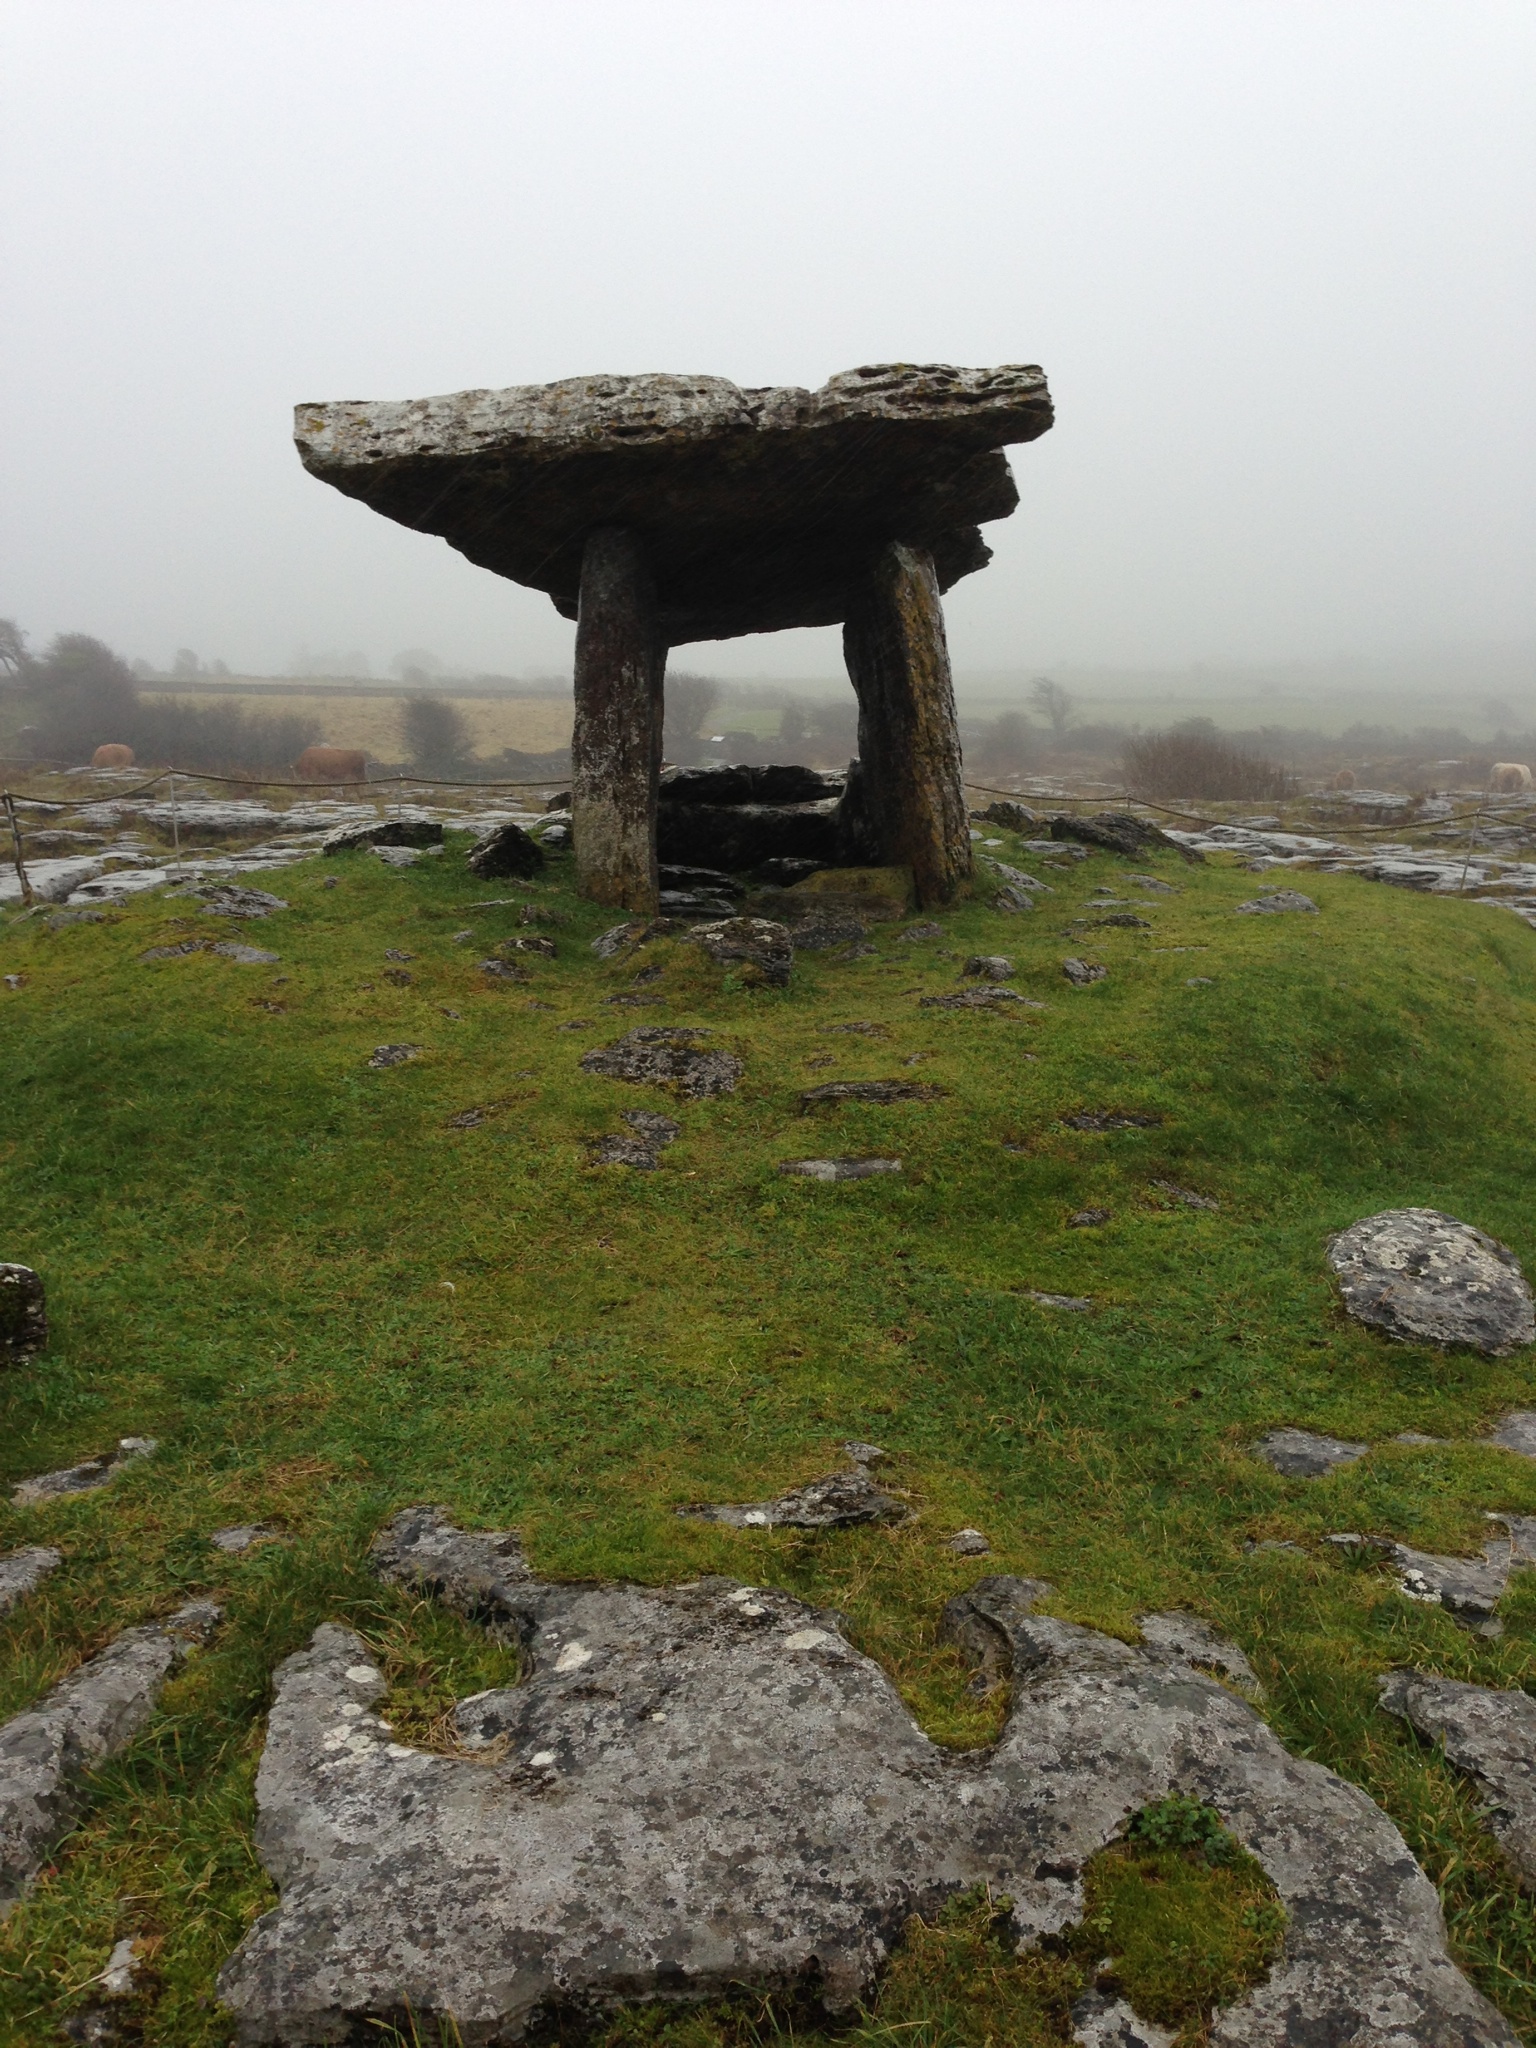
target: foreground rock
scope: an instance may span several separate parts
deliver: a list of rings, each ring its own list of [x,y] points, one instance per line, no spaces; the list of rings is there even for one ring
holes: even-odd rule
[[[1051,838],[1056,841],[1072,841],[1129,856],[1160,848],[1177,852],[1186,860],[1203,859],[1147,821],[1132,814],[1120,812],[1103,812],[1089,818],[1061,815],[1053,817],[1050,822]]]
[[[0,1366],[23,1363],[45,1349],[48,1333],[44,1282],[34,1269],[22,1264],[0,1262]]]
[[[7,1613],[33,1592],[62,1561],[61,1552],[48,1546],[30,1546],[0,1557],[0,1615]]]
[[[609,1046],[585,1053],[580,1063],[583,1071],[633,1083],[672,1088],[687,1099],[702,1099],[732,1093],[744,1069],[741,1061],[729,1053],[702,1045],[713,1034],[702,1028],[658,1026],[638,1026]]]
[[[127,1745],[147,1723],[164,1682],[181,1661],[189,1644],[206,1640],[218,1623],[221,1611],[208,1601],[193,1601],[165,1622],[127,1630],[105,1649],[77,1669],[38,1704],[0,1727],[0,1917],[10,1910],[40,1868],[55,1843],[73,1826],[85,1804],[84,1775]]]
[[[1536,1700],[1522,1690],[1492,1690],[1414,1670],[1398,1670],[1380,1682],[1381,1707],[1407,1722],[1427,1741],[1443,1746],[1448,1763],[1471,1777],[1487,1801],[1486,1822],[1528,1886],[1536,1890]]]
[[[1324,1539],[1339,1548],[1377,1550],[1388,1558],[1401,1591],[1412,1600],[1443,1608],[1459,1625],[1490,1639],[1503,1633],[1497,1611],[1514,1570],[1536,1564],[1536,1519],[1518,1516],[1489,1517],[1504,1524],[1508,1535],[1490,1539],[1477,1557],[1444,1557],[1422,1552],[1392,1539],[1343,1533]]]
[[[1283,1475],[1289,1477],[1317,1478],[1360,1459],[1368,1452],[1370,1445],[1343,1441],[1297,1428],[1285,1427],[1270,1432],[1254,1446],[1254,1455]]]
[[[1503,1417],[1486,1440],[1490,1444],[1529,1458],[1536,1458],[1536,1411],[1517,1411]]]
[[[1212,2041],[1238,2048],[1338,2042],[1357,2048],[1514,2048],[1516,2035],[1450,1962],[1437,1897],[1392,1824],[1358,1789],[1287,1753],[1245,1702],[1191,1666],[1031,1612],[1025,1582],[998,1581],[977,1622],[1015,1678],[1003,1737],[986,1752],[944,1751],[921,1734],[884,1673],[847,1643],[836,1618],[777,1592],[714,1579],[672,1588],[541,1584],[508,1536],[462,1536],[432,1509],[397,1516],[378,1548],[378,1568],[415,1591],[433,1591],[526,1647],[529,1681],[460,1703],[457,1733],[482,1759],[432,1755],[395,1741],[376,1713],[386,1684],[359,1636],[328,1625],[280,1668],[257,1787],[260,1855],[283,1895],[225,1966],[219,1988],[247,2045],[333,2043],[393,2015],[453,2016],[467,2048],[513,2040],[561,2004],[596,2014],[624,2000],[710,1998],[737,1984],[792,1989],[814,1972],[826,2007],[843,2011],[870,1986],[907,1918],[976,1883],[1010,1896],[1017,1938],[1031,1944],[1081,1915],[1081,1868],[1136,1808],[1176,1790],[1210,1804],[1270,1873],[1289,1915],[1285,1952],[1267,1982],[1213,2022]]]
[[[471,872],[483,880],[533,877],[542,872],[546,864],[545,856],[538,843],[515,822],[507,821],[477,840],[468,854],[468,865]]]
[[[711,960],[717,964],[738,969],[746,985],[785,987],[790,980],[795,952],[790,928],[776,921],[757,917],[739,916],[695,927],[689,935],[690,942],[700,945]]]
[[[1514,1255],[1501,1242],[1443,1212],[1424,1208],[1382,1211],[1331,1237],[1326,1251],[1348,1313],[1397,1340],[1445,1347],[1465,1346],[1491,1356],[1502,1356],[1536,1339],[1536,1319],[1531,1290]]]
[[[320,846],[322,854],[328,855],[352,849],[386,847],[419,849],[443,844],[443,825],[439,822],[422,818],[403,819],[397,818],[345,824],[327,835]]]
[[[931,1102],[947,1096],[949,1090],[937,1084],[888,1080],[873,1080],[858,1082],[835,1082],[823,1084],[802,1092],[799,1098],[799,1111],[803,1116],[819,1109],[850,1103],[885,1105],[908,1102]]]
[[[34,1506],[52,1499],[96,1490],[110,1483],[124,1469],[138,1460],[153,1454],[157,1447],[156,1439],[125,1436],[112,1451],[98,1454],[76,1465],[20,1482],[12,1491],[12,1501],[15,1506]]]
[[[1293,889],[1281,888],[1264,892],[1256,899],[1238,905],[1235,914],[1262,915],[1292,913],[1318,914],[1318,906],[1312,899]]]

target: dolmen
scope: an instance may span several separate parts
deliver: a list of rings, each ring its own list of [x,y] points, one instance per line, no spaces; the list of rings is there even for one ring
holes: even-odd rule
[[[545,593],[576,626],[572,820],[579,889],[592,900],[652,916],[657,910],[657,815],[666,656],[675,645],[806,626],[842,624],[846,662],[859,703],[859,750],[868,827],[879,863],[911,867],[920,904],[947,902],[970,871],[970,844],[941,594],[991,559],[979,526],[1012,513],[1019,498],[1003,447],[1039,437],[1054,421],[1045,374],[1033,364],[980,369],[898,364],[844,371],[813,392],[796,387],[746,389],[710,376],[595,376],[409,401],[312,403],[295,408],[298,452],[310,473],[399,523],[443,538],[475,564]]]

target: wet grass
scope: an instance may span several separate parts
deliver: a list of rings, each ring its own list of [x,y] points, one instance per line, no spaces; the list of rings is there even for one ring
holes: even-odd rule
[[[0,1935],[0,2043],[32,2044],[80,1999],[120,1934],[157,1940],[143,2039],[177,2048],[228,2041],[214,1971],[272,1893],[251,1848],[252,1784],[272,1666],[329,1618],[365,1632],[425,1736],[455,1693],[506,1679],[478,1633],[376,1586],[362,1559],[380,1519],[409,1501],[441,1501],[468,1523],[518,1527],[540,1572],[661,1582],[718,1570],[838,1608],[938,1741],[985,1742],[997,1724],[935,1632],[943,1601],[987,1569],[1049,1578],[1055,1612],[1132,1638],[1142,1611],[1188,1606],[1234,1638],[1263,1677],[1277,1732],[1382,1801],[1440,1886],[1458,1954],[1536,2041],[1536,1926],[1459,1781],[1374,1704],[1377,1676],[1402,1661],[1501,1686],[1532,1680],[1536,1585],[1516,1588],[1494,1643],[1400,1597],[1380,1568],[1318,1547],[1329,1529],[1380,1531],[1427,1549],[1477,1549],[1488,1510],[1536,1513],[1536,1467],[1474,1441],[1493,1416],[1536,1401],[1531,1365],[1386,1344],[1340,1318],[1321,1256],[1326,1233],[1378,1208],[1419,1202],[1467,1217],[1536,1263],[1528,1194],[1536,1152],[1536,938],[1504,911],[1309,875],[1321,916],[1233,917],[1259,882],[1233,867],[1093,858],[1062,869],[1001,849],[1055,888],[1032,917],[961,905],[926,944],[877,927],[874,958],[801,955],[789,990],[750,990],[682,945],[602,964],[585,943],[612,919],[575,901],[563,870],[536,887],[474,884],[459,845],[404,872],[357,854],[284,872],[290,911],[231,933],[186,903],[138,899],[111,925],[0,929],[0,965],[24,980],[0,1002],[2,1255],[44,1272],[55,1330],[47,1356],[5,1380],[4,1473],[19,1479],[140,1433],[162,1447],[100,1494],[24,1511],[0,1504],[0,1546],[56,1542],[66,1564],[4,1624],[0,1711],[14,1712],[119,1629],[207,1591],[228,1603],[224,1634],[174,1682],[146,1736],[100,1774],[90,1815]],[[681,1500],[758,1499],[832,1467],[845,1436],[884,1444],[918,1518],[898,1530],[739,1532],[674,1516]],[[746,1065],[735,1096],[688,1105],[580,1072],[581,1052],[645,1021],[709,1025]],[[1378,1443],[1372,1457],[1316,1483],[1281,1480],[1244,1448],[1281,1422]],[[1012,1017],[925,1010],[971,952],[1010,954],[1039,1010]],[[587,1165],[587,1144],[629,1107],[667,1109],[683,1126],[653,1175]],[[552,914],[559,953],[519,986],[477,972],[529,902]],[[866,1077],[938,1082],[941,1101],[798,1112],[803,1087]],[[1063,930],[1104,883],[1142,908],[1129,868],[1178,885],[1144,909],[1153,930]],[[782,1178],[779,1161],[832,1151],[900,1156],[903,1174],[833,1187]],[[139,954],[192,932],[251,940],[282,954],[277,968],[243,968],[200,953],[141,966]],[[261,1519],[290,1539],[227,1558],[205,1540],[220,1525]],[[1162,1122],[1094,1134],[1061,1123],[1076,1110],[1132,1109]],[[1104,961],[1109,980],[1077,992],[1060,977],[1068,953]],[[987,1532],[992,1556],[959,1561],[944,1540],[967,1523]],[[1159,1178],[1218,1199],[1215,1213],[1173,1206]],[[411,1064],[369,1071],[375,1045],[419,1044]],[[1091,1298],[1088,1315],[1041,1307],[1032,1290]],[[1402,1429],[1451,1439],[1437,1448],[1388,1444]],[[986,2038],[933,2020],[931,2041]]]

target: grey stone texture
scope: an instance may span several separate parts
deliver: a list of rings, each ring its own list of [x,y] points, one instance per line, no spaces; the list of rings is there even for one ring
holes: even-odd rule
[[[630,1126],[630,1133],[605,1135],[593,1141],[590,1156],[593,1165],[621,1165],[644,1171],[654,1171],[659,1167],[661,1150],[670,1145],[680,1133],[681,1126],[673,1119],[656,1112],[640,1110],[623,1113],[623,1121]]]
[[[1264,892],[1257,898],[1237,906],[1236,914],[1259,915],[1291,913],[1318,913],[1318,905],[1311,899],[1294,889],[1280,888]]]
[[[1270,1432],[1253,1447],[1253,1454],[1285,1477],[1317,1478],[1366,1456],[1369,1444],[1347,1442],[1294,1427],[1283,1427]]]
[[[1149,1654],[1215,1671],[1250,1694],[1261,1695],[1262,1687],[1253,1668],[1242,1652],[1199,1617],[1183,1612],[1138,1615],[1143,1644]]]
[[[1186,860],[1204,858],[1184,847],[1148,821],[1129,813],[1103,812],[1087,818],[1059,814],[1050,820],[1050,829],[1052,841],[1071,841],[1128,856],[1160,848],[1179,853]]]
[[[1087,987],[1108,979],[1108,968],[1101,964],[1089,963],[1075,957],[1070,957],[1062,961],[1062,971],[1065,978],[1075,987]]]
[[[221,884],[201,888],[193,892],[203,898],[203,914],[246,919],[259,919],[289,908],[287,902],[266,891],[232,884]]]
[[[626,1033],[611,1046],[591,1050],[579,1062],[584,1072],[635,1083],[674,1089],[687,1099],[702,1099],[732,1093],[744,1069],[741,1061],[732,1054],[703,1044],[713,1033],[696,1027],[639,1026]]]
[[[0,1261],[0,1367],[23,1363],[45,1350],[48,1337],[45,1287],[40,1275],[28,1265]]]
[[[1153,1178],[1146,1184],[1153,1190],[1165,1197],[1175,1205],[1196,1210],[1214,1212],[1219,1211],[1220,1203],[1215,1199],[1164,1178]]]
[[[422,1049],[418,1044],[386,1044],[375,1048],[366,1064],[370,1069],[383,1070],[409,1063],[420,1057]]]
[[[691,943],[697,943],[714,963],[736,970],[747,985],[786,987],[790,981],[795,947],[790,929],[778,921],[753,916],[734,916],[724,920],[696,926],[688,936]]]
[[[1409,1723],[1426,1741],[1443,1746],[1448,1763],[1472,1779],[1486,1802],[1486,1821],[1528,1888],[1536,1889],[1536,1700],[1523,1690],[1493,1690],[1408,1668],[1390,1673],[1380,1682],[1381,1707]]]
[[[189,1643],[206,1640],[217,1625],[221,1611],[209,1601],[191,1601],[165,1622],[130,1629],[68,1676],[36,1705],[0,1726],[0,1918],[12,1908],[58,1841],[74,1824],[86,1804],[85,1775],[99,1763],[124,1748],[148,1722],[164,1682],[181,1661]]]
[[[1077,2000],[1071,2009],[1072,2040],[1083,2048],[1173,2048],[1176,2034],[1140,2018],[1126,2000],[1093,1990]]]
[[[902,1161],[898,1158],[884,1158],[868,1156],[841,1156],[780,1162],[778,1170],[781,1174],[830,1183],[864,1179],[902,1171]]]
[[[1290,1757],[1246,1703],[1193,1668],[1032,1612],[1028,1582],[984,1580],[971,1621],[1016,1681],[1006,1729],[990,1751],[942,1751],[919,1732],[883,1671],[850,1647],[836,1618],[775,1591],[714,1579],[672,1588],[544,1584],[532,1578],[510,1536],[460,1536],[437,1510],[409,1510],[389,1527],[375,1555],[385,1577],[438,1596],[525,1646],[528,1682],[460,1703],[461,1758],[397,1744],[376,1711],[386,1683],[357,1635],[328,1625],[280,1668],[258,1784],[258,1847],[282,1899],[248,1934],[219,1979],[246,2048],[338,2042],[376,2018],[453,2016],[467,2048],[512,2041],[559,2002],[596,2012],[628,1999],[704,1999],[739,1983],[790,1988],[815,1967],[827,2007],[846,2010],[869,1986],[908,1917],[977,1882],[1010,1896],[1019,1940],[1031,1944],[1080,1915],[1082,1865],[1137,1808],[1176,1789],[1210,1803],[1269,1872],[1290,1915],[1285,1952],[1266,1983],[1214,2021],[1212,2040],[1228,2048],[1347,2042],[1354,2048],[1513,2048],[1515,2034],[1450,1962],[1437,1897],[1392,1825],[1367,1797],[1322,1768]]]
[[[965,960],[962,967],[962,975],[967,978],[979,978],[994,982],[1005,982],[1015,971],[1014,962],[1005,956],[992,956],[972,955]]]
[[[242,965],[271,965],[280,964],[280,955],[269,950],[248,945],[230,942],[214,944],[206,950],[212,954]]]
[[[1328,1241],[1327,1252],[1347,1313],[1398,1340],[1444,1347],[1464,1346],[1492,1356],[1503,1356],[1536,1340],[1532,1292],[1512,1251],[1491,1236],[1440,1211],[1423,1207],[1383,1211],[1339,1232]]]
[[[40,1505],[48,1500],[96,1490],[110,1483],[125,1468],[140,1459],[152,1455],[158,1446],[154,1438],[124,1437],[112,1451],[97,1454],[75,1465],[22,1481],[12,1489],[12,1502],[19,1507]]]
[[[322,854],[332,854],[353,849],[387,847],[418,849],[443,844],[443,827],[440,822],[422,818],[394,818],[346,824],[327,835],[320,846]]]
[[[506,821],[479,838],[470,849],[467,860],[470,871],[482,880],[537,876],[546,866],[545,856],[537,841],[513,821]]]
[[[982,810],[972,813],[973,818],[980,822],[989,822],[1024,835],[1041,823],[1038,814],[1020,802],[999,798]]]
[[[35,1590],[62,1561],[62,1554],[56,1549],[46,1546],[28,1546],[0,1557],[0,1615],[7,1613]]]
[[[902,1503],[875,1485],[869,1478],[863,1462],[855,1458],[855,1471],[825,1475],[772,1501],[753,1503],[695,1503],[679,1507],[675,1512],[687,1518],[707,1520],[739,1528],[793,1527],[815,1529],[856,1526],[870,1523],[908,1520],[909,1512]]]
[[[966,988],[953,993],[920,997],[920,1007],[933,1009],[999,1011],[1016,1006],[1039,1010],[1045,1009],[1047,1005],[1025,997],[1015,989],[1003,986],[987,985]]]
[[[821,1109],[849,1103],[864,1103],[880,1105],[910,1102],[930,1102],[946,1096],[950,1091],[937,1084],[891,1080],[870,1080],[826,1083],[802,1092],[799,1098],[799,1110],[802,1115]]]
[[[1503,1632],[1497,1611],[1513,1571],[1536,1563],[1536,1518],[1509,1515],[1489,1518],[1504,1524],[1508,1534],[1488,1540],[1479,1558],[1439,1557],[1388,1539],[1372,1539],[1374,1547],[1387,1553],[1403,1593],[1427,1605],[1438,1605],[1463,1626],[1480,1635],[1495,1637]]]
[[[1536,1411],[1516,1411],[1502,1418],[1486,1440],[1490,1444],[1529,1458],[1536,1458]]]

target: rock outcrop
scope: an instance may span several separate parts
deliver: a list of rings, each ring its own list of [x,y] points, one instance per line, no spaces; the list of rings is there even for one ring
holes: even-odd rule
[[[1489,1689],[1416,1670],[1391,1672],[1380,1684],[1381,1707],[1409,1723],[1426,1741],[1442,1745],[1449,1764],[1471,1777],[1487,1801],[1487,1822],[1529,1889],[1536,1889],[1536,1701],[1525,1691]]]
[[[1398,1340],[1444,1347],[1462,1346],[1501,1357],[1536,1340],[1532,1292],[1513,1253],[1499,1241],[1445,1213],[1424,1207],[1384,1211],[1355,1224],[1331,1237],[1326,1251],[1348,1314]]]

